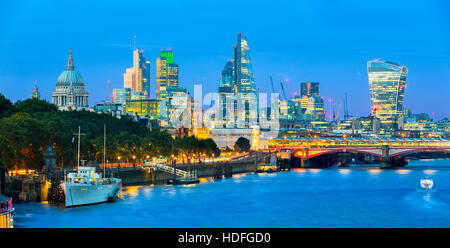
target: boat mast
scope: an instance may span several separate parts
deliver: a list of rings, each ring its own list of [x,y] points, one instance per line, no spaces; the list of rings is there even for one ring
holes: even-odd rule
[[[105,165],[106,161],[106,122],[104,125],[104,142],[103,157],[103,178],[105,178],[105,169],[106,163]]]
[[[80,127],[79,125],[78,138],[78,154],[77,158],[78,156],[77,161],[77,173],[79,170],[80,154],[80,135],[81,137],[80,131]]]

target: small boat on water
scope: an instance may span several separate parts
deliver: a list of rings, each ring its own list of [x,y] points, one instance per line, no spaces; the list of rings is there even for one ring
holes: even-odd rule
[[[280,167],[277,163],[277,158],[276,154],[272,154],[270,158],[270,160],[268,164],[266,164],[258,166],[255,172],[256,173],[265,173],[263,172],[269,173],[278,172],[280,171]]]
[[[434,185],[434,181],[431,179],[425,178],[420,180],[420,184],[421,188],[426,189],[433,189]]]
[[[190,184],[194,184],[199,183],[199,179],[195,178],[182,178],[178,179],[170,179],[168,180],[168,184],[179,185]]]
[[[95,172],[95,167],[79,166],[80,156],[80,128],[79,126],[78,139],[78,159],[77,164],[78,164],[76,173],[68,173],[64,179],[64,183],[62,185],[65,195],[65,206],[70,207],[113,201],[117,198],[122,188],[122,180],[118,178],[105,178],[105,166],[104,169],[103,175]],[[105,164],[106,131],[106,127],[105,125],[104,150],[104,162]]]

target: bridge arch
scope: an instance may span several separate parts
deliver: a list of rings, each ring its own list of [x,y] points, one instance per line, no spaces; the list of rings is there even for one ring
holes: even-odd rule
[[[372,155],[376,157],[381,157],[381,154],[368,150],[353,148],[339,148],[335,149],[321,149],[319,150],[311,149],[307,151],[305,150],[298,150],[293,153],[294,155],[295,156],[300,158],[308,156],[307,157],[308,159],[328,154],[347,153],[359,153],[363,154]]]
[[[399,158],[404,157],[411,154],[418,153],[450,153],[450,149],[440,148],[431,148],[433,149],[427,148],[415,148],[417,149],[412,149],[396,152],[394,152],[390,154],[390,158]]]

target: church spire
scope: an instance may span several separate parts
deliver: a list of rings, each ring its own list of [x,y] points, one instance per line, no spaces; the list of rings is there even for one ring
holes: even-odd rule
[[[67,70],[74,70],[74,66],[72,54],[72,50],[70,47],[70,52],[67,65]]]
[[[37,87],[37,81],[35,81],[34,87],[31,97],[33,99],[40,99],[40,94]]]

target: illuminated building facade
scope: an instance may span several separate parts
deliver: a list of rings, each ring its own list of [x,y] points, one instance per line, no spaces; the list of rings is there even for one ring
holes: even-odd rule
[[[221,74],[219,85],[219,102],[218,115],[216,119],[216,126],[219,127],[225,127],[226,123],[227,107],[227,102],[229,102],[231,97],[231,94],[235,92],[234,88],[233,75],[233,65],[232,61],[228,61],[225,66]]]
[[[178,69],[178,65],[174,63],[173,51],[169,50],[162,50],[160,53],[160,57],[157,58],[156,63],[156,85],[156,98],[159,100],[166,100],[171,92],[168,92],[167,87],[178,87],[179,83],[178,80],[179,74]]]
[[[219,87],[219,96],[218,113],[216,117],[216,124],[218,128],[224,127],[229,128],[249,128],[258,124],[258,105],[251,59],[248,45],[245,34],[239,33],[237,38],[237,43],[233,49],[233,60],[227,62],[222,72]]]
[[[80,73],[74,70],[74,63],[72,55],[72,51],[70,50],[67,66],[66,70],[61,73],[57,80],[56,89],[52,94],[52,103],[58,106],[59,110],[75,110],[88,109],[88,98],[89,94],[85,89],[83,79]]]
[[[380,119],[381,125],[381,131],[382,133],[392,129],[396,129],[398,124],[398,119],[403,116],[403,112],[404,94],[406,86],[406,79],[408,71],[407,67],[399,64],[379,59],[368,61],[367,65],[369,82],[371,105],[371,115]]]
[[[324,112],[324,103],[322,98],[318,95],[313,95],[309,97],[308,96],[308,101],[306,110],[305,114],[310,115],[312,121],[324,121],[325,117]]]
[[[143,50],[135,49],[133,53],[133,68],[127,68],[124,77],[124,88],[129,88],[133,92],[141,92],[147,99],[150,94],[150,62],[145,60],[145,58],[143,55]]]
[[[125,106],[126,102],[130,100],[131,100],[131,89],[129,88],[117,88],[113,89],[113,103],[118,104]]]
[[[131,100],[126,102],[125,113],[131,115],[137,115],[140,117],[155,118],[159,118],[160,116],[160,102],[159,100],[151,99],[143,99],[141,100]]]

